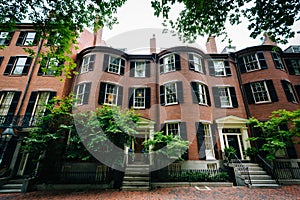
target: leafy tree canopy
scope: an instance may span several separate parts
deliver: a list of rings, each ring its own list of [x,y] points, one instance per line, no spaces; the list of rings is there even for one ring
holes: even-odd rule
[[[278,110],[273,112],[269,120],[262,122],[255,118],[251,118],[248,123],[255,128],[259,128],[257,129],[260,130],[260,134],[258,134],[253,137],[249,138],[250,141],[259,141],[262,145],[259,150],[266,153],[268,159],[272,160],[276,158],[276,152],[279,150],[284,150],[289,145],[293,145],[291,142],[293,137],[300,137],[300,109],[294,111]],[[287,126],[289,128],[283,128]]]

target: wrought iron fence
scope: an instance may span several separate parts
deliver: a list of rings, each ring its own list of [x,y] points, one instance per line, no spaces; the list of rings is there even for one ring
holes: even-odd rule
[[[300,159],[290,159],[288,160],[275,160],[274,163],[274,173],[277,179],[300,179]]]

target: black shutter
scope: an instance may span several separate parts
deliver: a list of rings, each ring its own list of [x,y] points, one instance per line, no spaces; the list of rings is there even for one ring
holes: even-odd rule
[[[20,33],[18,39],[16,43],[16,46],[20,46],[23,45],[24,37],[26,36],[27,32],[23,31],[21,32]]]
[[[288,87],[289,82],[285,81],[286,80],[281,80],[281,83],[285,93],[288,101],[291,102],[293,101],[293,97],[291,93],[290,92],[289,88]]]
[[[179,124],[180,128],[180,135],[183,140],[188,141],[186,126],[186,122],[182,122]],[[182,154],[181,158],[185,160],[188,160],[188,149],[186,149],[186,151]]]
[[[191,82],[192,96],[193,103],[199,103],[200,101],[199,96],[198,83],[196,82]]]
[[[135,63],[136,62],[132,61],[130,63],[130,77],[134,77],[135,75]]]
[[[272,102],[276,102],[278,101],[278,97],[276,93],[275,86],[274,88],[273,81],[271,80],[266,80],[266,82],[268,89]]]
[[[123,96],[123,87],[121,86],[117,86],[118,88],[118,95],[117,104],[118,106],[122,106]]]
[[[1,67],[2,62],[4,58],[3,56],[0,56],[0,65]]]
[[[234,108],[237,108],[238,107],[238,103],[236,95],[235,88],[233,87],[229,87],[231,98],[232,104]]]
[[[183,92],[183,88],[182,81],[178,81],[177,83],[176,81],[177,87],[177,99],[178,103],[184,103]]]
[[[238,60],[238,65],[240,69],[241,73],[246,73],[247,72],[246,69],[243,57],[239,57]]]
[[[133,106],[134,91],[134,88],[129,88],[128,90],[129,104],[129,108],[132,108]]]
[[[212,87],[213,94],[214,98],[215,107],[220,108],[221,106],[221,104],[219,94],[219,88],[217,87]]]
[[[51,91],[49,95],[49,100],[51,100],[56,96],[56,92],[55,91]]]
[[[151,106],[151,88],[145,88],[145,93],[146,91],[145,98],[146,98],[145,101],[145,108],[150,108]]]
[[[203,72],[204,76],[206,73],[206,69],[204,59],[205,58],[201,58],[201,60]]]
[[[166,86],[162,85],[160,87],[160,103],[163,107],[165,104],[165,87]]]
[[[150,69],[151,64],[150,66],[150,61],[146,61],[146,67],[145,71],[146,69],[145,74],[146,77],[150,77],[151,73],[150,75],[151,71],[150,73],[151,67]]]
[[[299,99],[300,99],[300,85],[294,85],[295,89]]]
[[[32,58],[31,57],[27,57],[27,59],[24,67],[22,73],[22,75],[27,75],[32,61]]]
[[[295,71],[293,66],[291,60],[285,60],[285,62],[286,64],[290,75],[295,75]]]
[[[211,128],[211,132],[213,141],[214,149],[213,148],[215,155],[215,157],[218,161],[219,157],[219,151],[217,143],[216,129],[216,125],[215,124],[211,124],[210,126]]]
[[[226,72],[226,76],[231,76],[232,74],[230,67],[229,61],[227,60],[225,60],[224,63],[225,70]]]
[[[12,38],[14,34],[14,31],[11,32],[10,31],[6,39],[4,44],[7,46],[9,46]]]
[[[194,65],[193,54],[188,54],[189,68],[190,70],[194,70],[195,69]]]
[[[43,67],[44,69],[47,62],[47,59],[46,58],[42,58],[44,59],[40,62],[40,66],[37,74],[39,76],[43,75]]]
[[[257,53],[257,54],[261,69],[267,69],[268,67],[263,54],[264,53],[261,52]]]
[[[9,61],[4,72],[4,75],[9,75],[11,72],[15,63],[17,57],[13,56],[11,56]]]
[[[212,60],[208,60],[208,63],[209,73],[211,76],[215,76],[215,71],[214,64]]]
[[[109,61],[109,55],[108,54],[104,54],[103,67],[103,71],[108,71]]]
[[[211,106],[211,102],[210,97],[209,90],[207,85],[204,85],[205,89],[206,96],[207,100],[207,105],[210,106]]]
[[[244,87],[248,102],[248,104],[254,104],[255,102],[251,88],[251,83],[246,83],[248,84],[244,84]]]
[[[160,131],[164,133],[162,134],[166,134],[166,124],[164,122],[162,125],[161,123],[161,127]]]
[[[93,71],[95,63],[95,54],[91,55],[90,54],[89,67],[89,71]]]
[[[161,74],[164,73],[164,63],[163,65],[164,58],[161,58],[160,61],[160,72]]]
[[[14,94],[11,104],[9,108],[8,113],[7,115],[11,117],[12,120],[12,116],[13,117],[18,104],[18,103],[21,93],[20,91],[15,91]]]
[[[83,104],[88,104],[90,94],[91,84],[92,83],[84,83],[86,84],[84,94],[83,100]]]
[[[104,103],[105,99],[105,92],[107,83],[101,82],[100,85],[99,93],[98,104],[100,105]]]
[[[32,92],[30,97],[28,103],[25,113],[25,115],[23,121],[23,126],[29,126],[30,119],[35,105],[38,94],[38,92]]]
[[[123,59],[121,59],[120,73],[120,75],[124,75],[125,71],[125,60]]]
[[[200,122],[196,122],[196,131],[198,132],[196,132],[198,147],[198,154],[199,160],[204,160],[206,159],[205,148],[206,150],[204,135],[204,127],[202,123]]]
[[[176,71],[177,71],[181,70],[180,57],[180,55],[179,54],[175,54],[175,67]]]

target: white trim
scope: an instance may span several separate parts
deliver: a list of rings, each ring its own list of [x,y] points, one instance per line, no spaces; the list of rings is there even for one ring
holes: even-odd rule
[[[164,123],[177,123],[178,121],[178,123],[182,122],[181,119],[177,119],[179,120],[165,120]]]

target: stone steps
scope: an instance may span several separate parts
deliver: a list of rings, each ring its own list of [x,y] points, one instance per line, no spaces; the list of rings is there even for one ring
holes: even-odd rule
[[[1,186],[3,187],[0,188],[0,193],[20,193],[22,192],[23,182],[25,180],[21,179],[11,179],[13,180],[7,180],[9,181],[5,184]]]
[[[149,172],[150,168],[149,165],[139,164],[135,164],[137,165],[129,165],[126,167],[122,185],[121,189],[127,191],[146,191],[150,190],[150,177]]]

